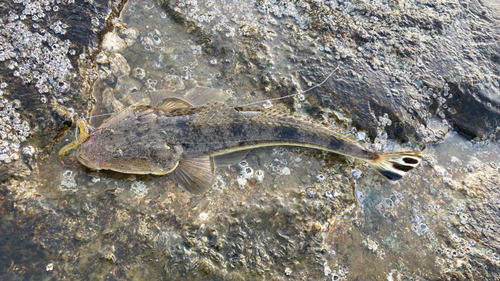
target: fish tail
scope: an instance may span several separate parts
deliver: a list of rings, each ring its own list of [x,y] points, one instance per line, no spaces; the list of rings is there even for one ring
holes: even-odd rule
[[[418,166],[422,158],[422,151],[404,151],[406,152],[383,153],[372,153],[372,160],[368,161],[378,172],[388,179],[396,181],[399,180],[406,175],[409,171]]]

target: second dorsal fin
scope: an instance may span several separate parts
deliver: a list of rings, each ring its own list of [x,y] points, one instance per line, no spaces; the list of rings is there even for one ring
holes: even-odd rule
[[[227,106],[227,104],[215,101],[209,101],[206,105],[204,109],[199,113],[197,117],[193,122],[193,126],[198,126],[209,125],[207,126],[223,125],[233,123],[240,123],[244,122],[249,121],[246,117],[239,113],[238,111],[231,107]]]
[[[264,110],[252,118],[252,122],[259,124],[266,125],[277,125],[293,127],[300,127],[300,125],[311,124],[310,122],[306,122],[302,119],[298,117],[293,116],[290,112],[288,108],[282,104],[278,104]]]
[[[307,131],[320,135],[328,137],[333,136],[351,141],[356,139],[350,139],[347,135],[339,133],[338,131],[321,124],[315,123],[308,120],[304,120],[303,118],[294,116],[284,104],[278,104],[266,109],[261,112],[253,117],[251,121],[257,124],[263,125],[274,126],[279,126],[290,127]]]

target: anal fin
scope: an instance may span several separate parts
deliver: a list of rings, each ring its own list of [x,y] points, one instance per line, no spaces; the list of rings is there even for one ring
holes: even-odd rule
[[[214,182],[215,174],[215,165],[212,157],[204,155],[196,157],[185,157],[181,159],[176,169],[171,174],[172,179],[181,186],[181,187],[194,194],[201,194],[211,188]]]
[[[216,156],[214,158],[214,162],[216,167],[227,167],[242,161],[250,151],[250,150],[246,149],[248,150],[243,150],[230,153]]]

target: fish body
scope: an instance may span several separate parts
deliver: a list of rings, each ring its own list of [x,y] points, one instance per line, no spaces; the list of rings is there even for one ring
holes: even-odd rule
[[[213,159],[220,156],[259,147],[283,145],[312,148],[352,156],[369,162],[382,174],[392,180],[397,180],[420,163],[421,152],[388,153],[374,153],[366,150],[346,135],[322,125],[293,116],[284,105],[278,105],[259,111],[230,107],[223,103],[210,101],[205,106],[194,107],[182,100],[170,98],[164,100],[157,106],[133,105],[114,115],[88,136],[87,140],[78,147],[77,159],[87,167],[98,170],[111,170],[123,173],[164,175],[169,174],[184,188],[194,193],[202,193],[211,186],[214,176],[215,165]]]

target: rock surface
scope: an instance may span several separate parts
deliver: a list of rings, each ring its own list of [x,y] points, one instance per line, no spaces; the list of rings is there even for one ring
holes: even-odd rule
[[[1,142],[2,155],[18,153],[19,159],[0,163],[0,277],[9,280],[47,279],[62,280],[304,280],[368,280],[494,280],[500,277],[499,211],[500,197],[499,127],[500,7],[495,1],[214,1],[167,1],[129,0],[118,19],[123,2],[30,1],[35,8],[40,5],[46,16],[40,21],[38,11],[21,18],[29,3],[17,0],[0,4],[0,56],[6,67],[0,69],[0,82],[3,130],[18,134]],[[270,148],[253,151],[237,165],[219,169],[215,186],[203,196],[192,196],[165,177],[141,176],[92,171],[82,167],[70,155],[61,163],[56,151],[74,138],[72,130],[65,133],[75,119],[93,109],[94,114],[108,114],[134,103],[152,101],[165,94],[182,94],[203,88],[205,93],[216,92],[234,105],[286,103],[300,115],[353,133],[365,147],[374,150],[392,151],[426,146],[424,162],[410,176],[395,184],[386,181],[361,162],[342,156],[298,149]],[[110,32],[119,37],[101,54],[98,40]],[[37,50],[45,47],[45,56],[37,58]],[[479,139],[463,139],[457,131]],[[282,100],[267,100],[297,94]],[[96,124],[105,117],[91,119]]]
[[[427,115],[441,115],[460,131],[471,137],[487,138],[500,130],[500,91],[499,82],[500,34],[498,5],[491,1],[428,1],[396,3],[366,3],[359,1],[276,2],[265,1],[223,4],[218,1],[210,1],[211,5],[190,1],[185,3],[171,0],[162,3],[169,15],[185,26],[186,30],[194,34],[204,53],[222,62],[221,67],[248,75],[248,81],[255,77],[263,83],[252,84],[258,90],[283,95],[290,93],[283,77],[290,78],[302,87],[309,82],[319,84],[334,68],[339,68],[319,90],[311,93],[320,101],[317,105],[337,106],[352,117],[354,124],[376,136],[377,118],[387,112],[394,121],[389,133],[405,140],[415,133],[420,125],[428,123]],[[226,71],[226,76],[237,76]]]

